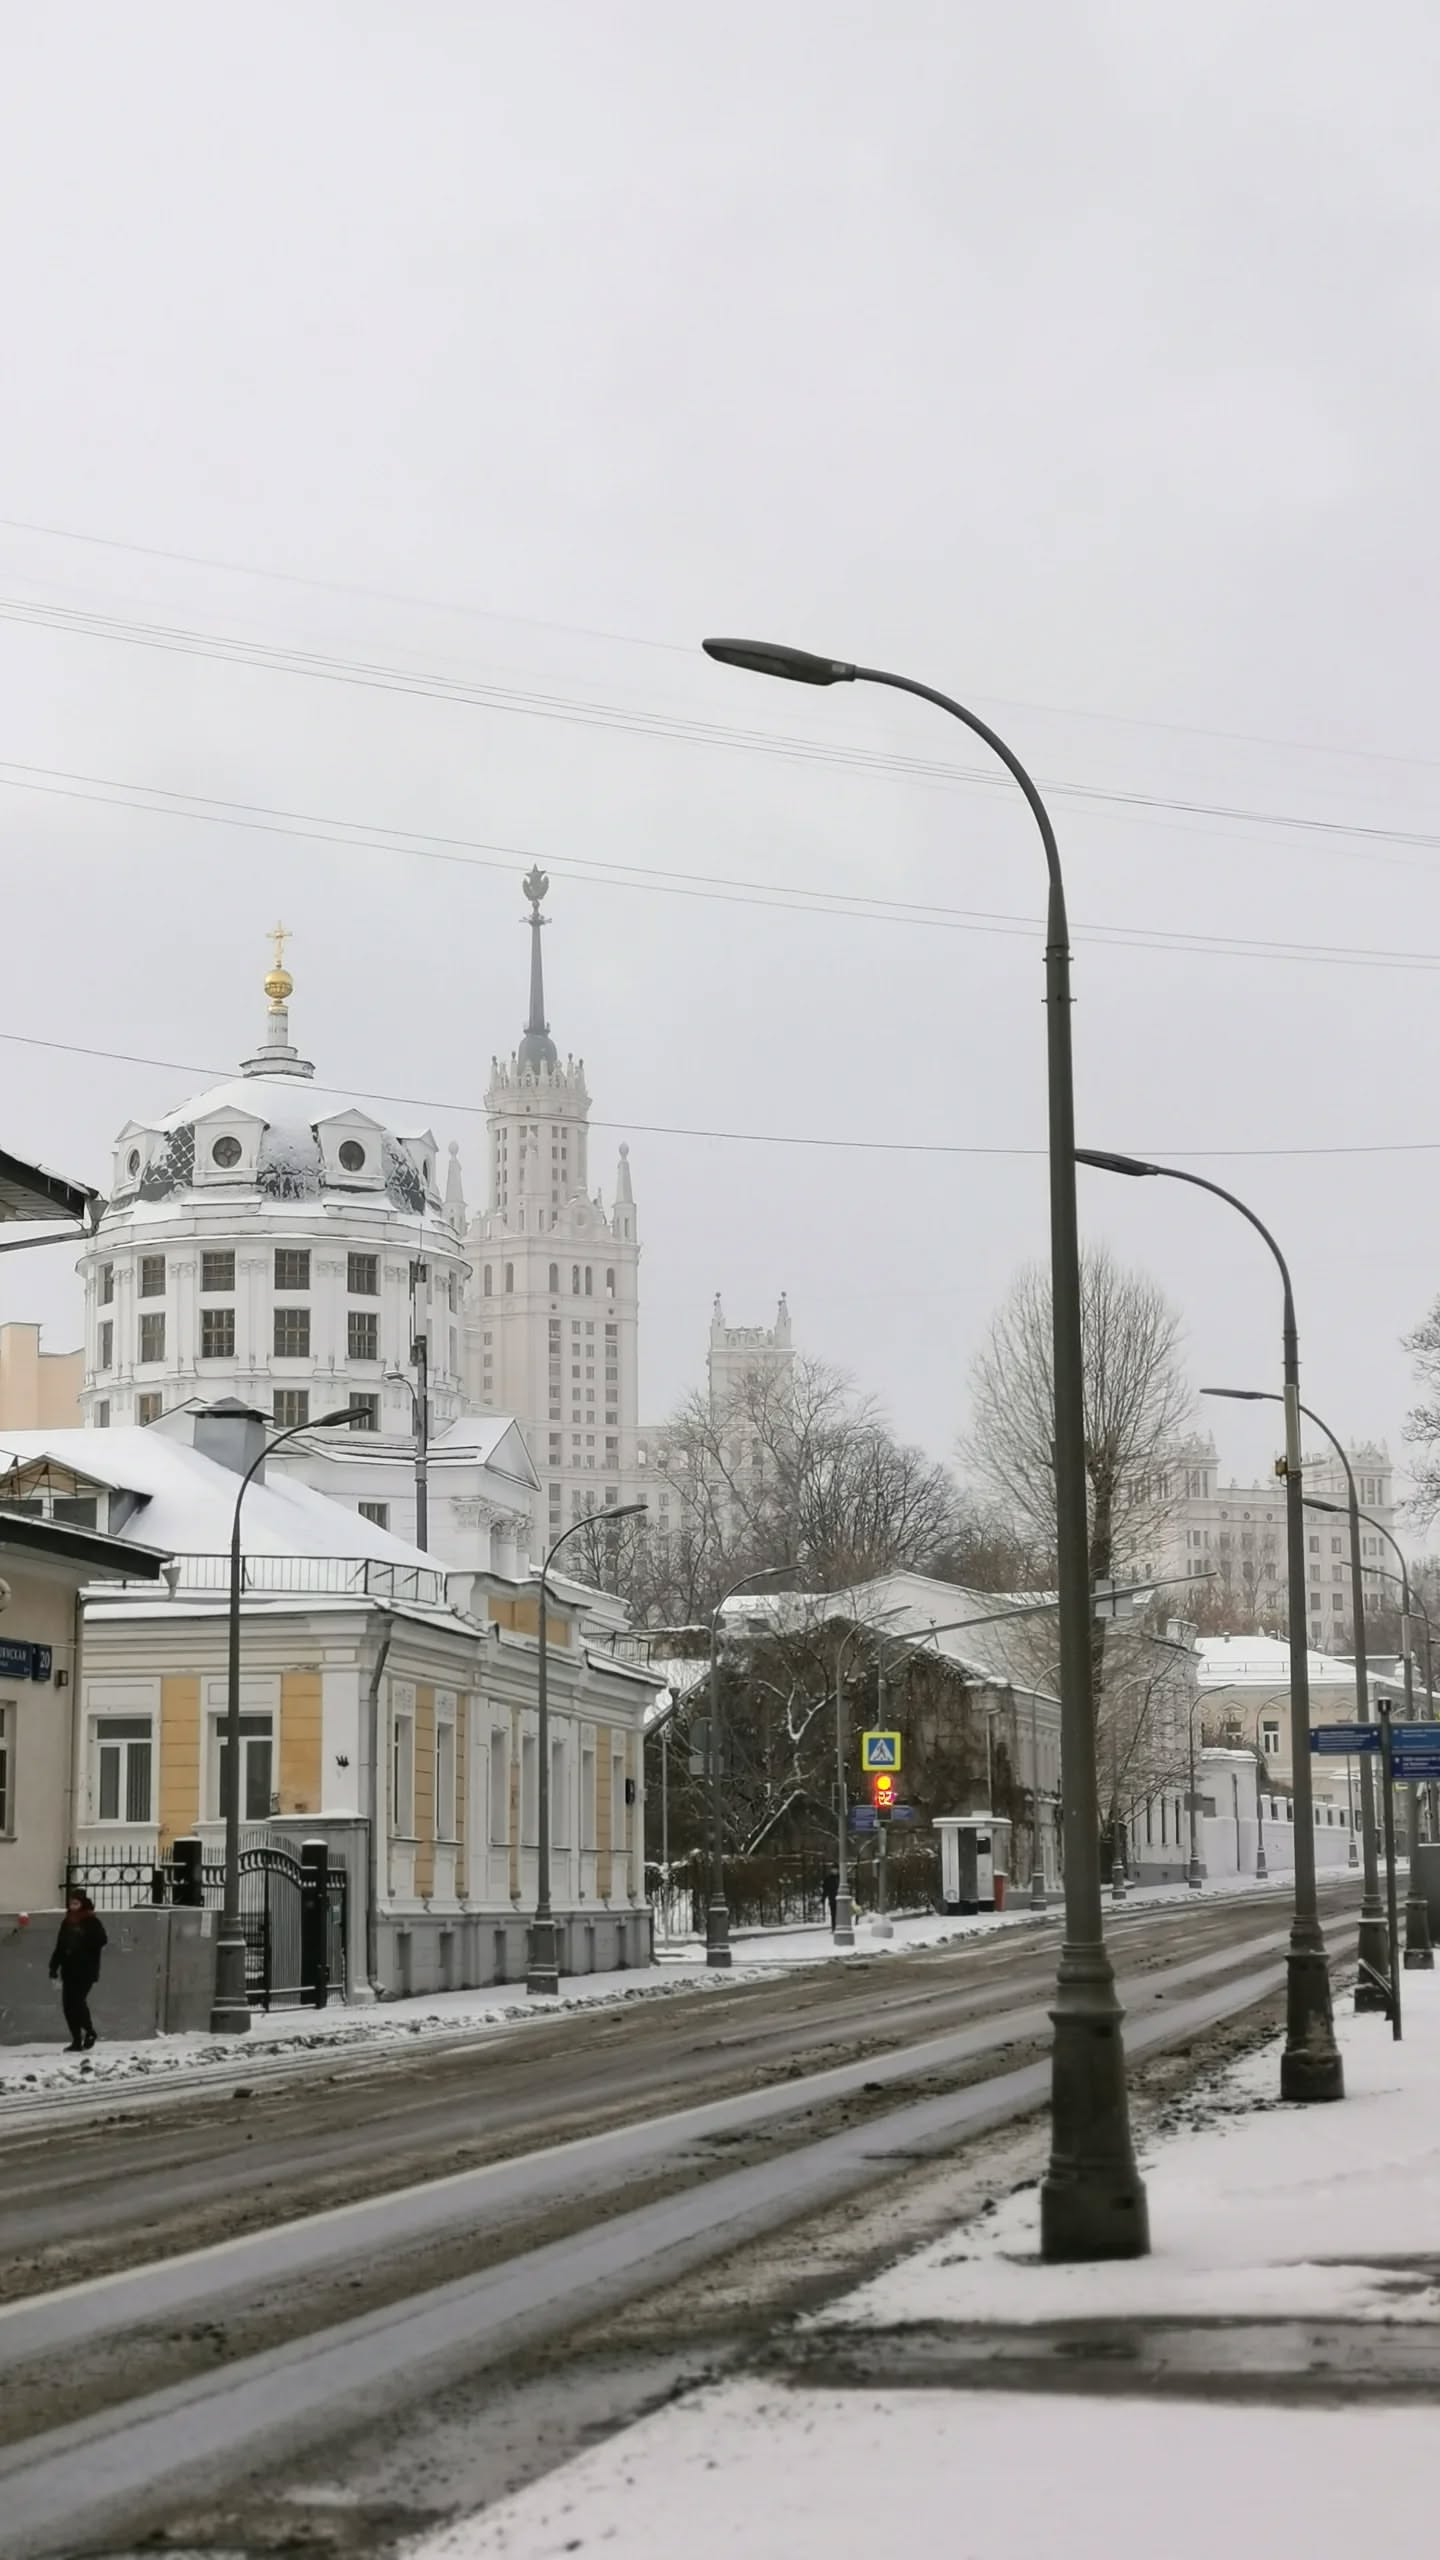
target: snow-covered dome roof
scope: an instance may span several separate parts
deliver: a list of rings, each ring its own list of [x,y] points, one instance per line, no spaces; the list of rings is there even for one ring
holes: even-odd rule
[[[164,1202],[189,1193],[257,1192],[278,1203],[312,1201],[328,1196],[380,1199],[419,1218],[442,1209],[435,1136],[428,1128],[388,1128],[363,1102],[315,1085],[313,1064],[299,1055],[289,1038],[288,999],[293,983],[278,952],[265,982],[269,1003],[264,1044],[230,1077],[162,1114],[129,1122],[118,1139],[110,1199],[114,1208]]]

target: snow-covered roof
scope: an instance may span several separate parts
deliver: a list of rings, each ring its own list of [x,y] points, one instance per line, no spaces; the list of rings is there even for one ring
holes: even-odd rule
[[[0,1433],[0,1461],[26,1467],[45,1462],[113,1492],[138,1496],[139,1507],[111,1533],[174,1554],[207,1555],[227,1553],[239,1477],[233,1471],[185,1443],[147,1426],[119,1426],[109,1429],[36,1430]],[[249,1555],[363,1557],[434,1573],[437,1560],[277,1469],[246,1492],[243,1516],[244,1547]]]
[[[1287,1688],[1290,1675],[1290,1647],[1284,1639],[1249,1634],[1200,1638],[1196,1645],[1200,1689],[1251,1685]],[[1353,1697],[1355,1684],[1354,1662],[1310,1650],[1307,1654],[1309,1688],[1342,1688]]]
[[[1010,1595],[979,1592],[929,1576],[903,1572],[834,1593],[744,1593],[725,1604],[725,1615],[739,1625],[755,1617],[782,1631],[801,1632],[839,1621],[934,1652],[971,1683],[1012,1687],[1023,1695],[1054,1700],[1056,1693],[1049,1657],[1059,1650],[1037,1643],[1036,1630],[1047,1625],[1048,1600],[1038,1610]]]

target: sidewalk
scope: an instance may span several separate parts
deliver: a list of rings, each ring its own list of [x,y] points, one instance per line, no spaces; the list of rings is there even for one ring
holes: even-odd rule
[[[417,2040],[483,2037],[610,2005],[769,1981],[780,1971],[891,1953],[987,1933],[1027,1921],[1033,1916],[1023,1912],[950,1919],[924,1915],[898,1919],[893,1940],[875,1940],[862,1919],[854,1950],[836,1950],[824,1926],[734,1939],[734,1961],[729,1971],[708,1970],[700,1941],[683,1940],[651,1966],[606,1974],[566,1977],[558,2000],[535,2001],[520,1983],[352,2006],[338,2002],[323,2011],[295,2008],[255,2014],[248,2037],[222,2040],[193,2033],[111,2044],[102,2039],[93,2054],[73,2058],[64,2053],[58,1999],[55,2044],[0,2045],[0,2119],[29,2112],[45,2097],[144,2084],[170,2084],[188,2076],[238,2080],[317,2052],[394,2048]],[[93,2006],[103,2031],[104,1974]]]
[[[1440,1974],[1406,1976],[1406,2042],[1396,2047],[1383,2019],[1340,2016],[1347,2100],[1304,2110],[1279,2104],[1274,2043],[1177,2107],[1146,2163],[1154,2255],[1126,2265],[1045,2269],[1036,2256],[1037,2199],[1032,2186],[803,2324],[791,2341],[794,2379],[748,2378],[695,2391],[486,2512],[415,2545],[415,2560],[544,2560],[563,2553],[623,2551],[629,2560],[731,2560],[873,2560],[879,2511],[902,2499],[907,2547],[1026,2560],[1212,2560],[1221,2541],[1244,2553],[1298,2549],[1315,2560],[1430,2540],[1435,2398],[1388,2403],[1383,2373],[1405,2349],[1434,2360],[1440,2296]],[[1068,2358],[1027,2389],[952,2387],[945,2374],[949,2341],[981,2376],[1022,2337],[1036,2353],[1059,2321]],[[1142,2360],[1125,2353],[1168,2318],[1191,2351],[1192,2379],[1147,2392]],[[1244,2342],[1288,2334],[1303,2340],[1287,2390],[1245,2376]],[[1303,2342],[1323,2323],[1331,2355],[1306,2361]],[[1209,2341],[1223,2379],[1201,2371]]]
[[[0,2123],[48,2096],[141,2084],[167,2084],[189,2075],[234,2079],[318,2051],[393,2047],[414,2039],[480,2037],[608,2004],[672,1995],[683,1989],[715,1991],[772,1978],[777,1971],[907,1953],[916,1949],[1040,1924],[1023,1897],[1002,1913],[949,1917],[928,1913],[898,1917],[890,1940],[875,1938],[868,1914],[858,1919],[854,1949],[836,1950],[823,1922],[789,1929],[735,1932],[731,1970],[709,1971],[700,1940],[692,1938],[657,1948],[658,1961],[647,1967],[602,1975],[565,1977],[560,1999],[541,2005],[518,1984],[416,1996],[412,1999],[256,2014],[248,2037],[222,2041],[195,2034],[110,2043],[103,2038],[104,1979],[93,2003],[102,2038],[93,2055],[66,2056],[58,2011],[55,2043],[0,2046]],[[1124,1909],[1209,1901],[1259,1890],[1288,1899],[1291,1879],[1281,1873],[1258,1889],[1252,1879],[1226,1880],[1194,1896],[1182,1885],[1133,1889]],[[1061,1905],[1053,1896],[1046,1917],[1058,1923]]]

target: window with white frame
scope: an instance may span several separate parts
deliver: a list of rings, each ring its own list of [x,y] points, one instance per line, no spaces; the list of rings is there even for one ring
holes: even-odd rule
[[[271,1711],[242,1712],[240,1719],[239,1818],[243,1824],[266,1822],[274,1808],[274,1719]],[[208,1818],[214,1822],[224,1819],[229,1755],[229,1746],[224,1715],[212,1716],[212,1744],[209,1756],[209,1785]]]
[[[504,1728],[496,1727],[491,1730],[489,1752],[489,1838],[493,1846],[505,1846],[509,1836],[509,1738]]]
[[[15,1828],[15,1755],[16,1709],[14,1701],[0,1700],[0,1838],[13,1837]]]
[[[457,1743],[454,1694],[436,1692],[434,1777],[435,1799],[435,1837],[440,1842],[453,1842],[457,1837],[456,1753]]]
[[[153,1788],[153,1722],[149,1716],[100,1716],[93,1721],[91,1780],[92,1819],[98,1822],[147,1826],[152,1818]]]
[[[551,1771],[550,1778],[550,1829],[552,1846],[566,1850],[571,1844],[570,1810],[567,1781],[568,1769],[568,1754],[564,1737],[552,1735],[550,1750]]]
[[[415,1747],[414,1690],[407,1685],[397,1685],[392,1697],[390,1810],[392,1833],[401,1838],[415,1837],[414,1775]]]

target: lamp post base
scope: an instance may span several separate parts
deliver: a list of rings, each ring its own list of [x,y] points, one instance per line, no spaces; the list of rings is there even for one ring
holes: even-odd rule
[[[1030,1905],[1033,1912],[1044,1913],[1049,1905],[1043,1875],[1038,1872],[1032,1876],[1029,1895]]]
[[[1416,1892],[1412,1881],[1405,1908],[1405,1940],[1403,1962],[1405,1970],[1434,1970],[1434,1954],[1430,1933],[1427,1901],[1423,1892]]]
[[[842,1948],[853,1948],[855,1944],[852,1900],[848,1892],[841,1892],[837,1896],[832,1934],[833,1945]]]
[[[731,1969],[732,1953],[730,1942],[730,1917],[727,1904],[722,1901],[710,1903],[707,1909],[706,1926],[706,1964],[709,1969]]]
[[[1100,1943],[1077,1949],[1066,1946],[1060,1958],[1052,2059],[1052,2150],[1041,2193],[1041,2255],[1050,2264],[1143,2257],[1150,2247],[1146,2194],[1131,2144],[1120,2011],[1106,1949]]]
[[[1281,2058],[1281,2099],[1296,2103],[1317,2103],[1344,2099],[1343,2063],[1335,2042],[1328,1965],[1318,1926],[1299,1941],[1293,1934],[1287,1958],[1287,2012],[1286,2045]]]
[[[1191,1859],[1187,1871],[1187,1886],[1193,1890],[1203,1889],[1204,1881],[1204,1874],[1197,1860]]]
[[[880,1939],[892,1939],[894,1935],[893,1925],[889,1918],[881,1913],[872,1916],[870,1923],[870,1933],[872,1937]]]
[[[251,2010],[246,1987],[246,1951],[244,1938],[237,1921],[231,1921],[226,1934],[226,1921],[223,1917],[216,1949],[215,1984],[210,2017],[210,2032],[214,2035],[242,2035],[250,2032],[252,2021]]]
[[[528,1931],[527,1952],[526,1989],[531,1996],[553,1997],[558,1995],[560,1986],[557,1934],[554,1918],[537,1916]]]
[[[1362,1910],[1357,1939],[1358,1970],[1354,1996],[1355,2012],[1389,2015],[1390,2003],[1383,1985],[1388,1980],[1389,1966],[1388,1932],[1383,1912]]]

